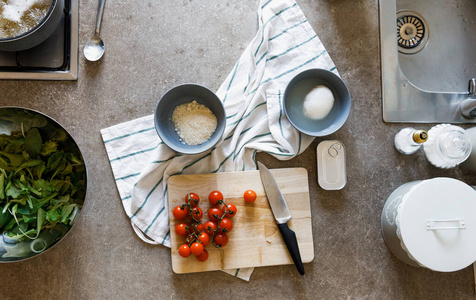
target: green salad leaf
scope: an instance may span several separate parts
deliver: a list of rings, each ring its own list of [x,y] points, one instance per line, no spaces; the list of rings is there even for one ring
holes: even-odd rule
[[[41,231],[62,224],[70,227],[82,206],[85,193],[86,175],[84,163],[80,154],[76,151],[71,150],[67,143],[68,139],[65,132],[61,130],[54,131],[54,134],[47,135],[48,139],[44,142],[41,129],[32,127],[25,130],[13,132],[9,135],[0,134],[0,232],[6,232],[9,237],[16,239],[35,239]]]
[[[29,130],[25,137],[25,150],[29,156],[29,157],[33,158],[37,158],[40,153],[42,149],[42,138],[38,129],[36,128],[31,128],[33,129]]]

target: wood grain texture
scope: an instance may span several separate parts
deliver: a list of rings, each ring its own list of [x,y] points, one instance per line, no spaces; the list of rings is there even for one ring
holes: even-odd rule
[[[168,193],[171,243],[172,266],[174,273],[189,273],[216,270],[289,264],[293,264],[277,226],[265,194],[258,171],[243,171],[208,174],[178,175],[171,177],[168,182]],[[183,244],[184,238],[175,234],[174,228],[178,222],[173,218],[172,211],[174,207],[183,203],[186,195],[191,192],[197,193],[201,200],[200,207],[204,213],[202,223],[209,219],[206,214],[209,207],[208,196],[212,190],[218,190],[222,192],[226,203],[234,203],[237,208],[237,215],[232,219],[234,224],[232,231],[228,233],[229,243],[221,249],[214,248],[210,243],[206,248],[209,253],[209,259],[205,262],[200,262],[193,257],[183,258],[178,253],[179,246]],[[303,263],[311,262],[314,257],[314,253],[308,179],[307,171],[303,168],[287,168],[285,169],[272,169],[271,171],[277,182],[291,212],[292,220],[287,223],[296,234]],[[251,204],[244,202],[243,193],[250,188],[257,193],[257,200]]]

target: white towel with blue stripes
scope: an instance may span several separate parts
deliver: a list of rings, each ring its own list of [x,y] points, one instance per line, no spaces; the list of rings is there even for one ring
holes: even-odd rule
[[[258,11],[259,21],[258,32],[239,59],[231,72],[216,93],[223,103],[227,114],[224,138],[215,148],[205,153],[194,155],[180,155],[168,148],[159,138],[154,127],[153,115],[148,116],[104,129],[101,132],[124,209],[131,222],[136,233],[146,242],[170,247],[169,209],[167,205],[167,181],[169,177],[178,174],[191,174],[229,171],[256,170],[255,156],[257,152],[264,151],[281,160],[288,160],[303,152],[315,138],[300,133],[288,121],[283,111],[283,93],[287,84],[297,73],[310,68],[320,68],[329,70],[337,74],[337,70],[323,45],[311,27],[295,0],[262,0]],[[253,268],[236,270],[227,270],[227,273],[249,281]]]

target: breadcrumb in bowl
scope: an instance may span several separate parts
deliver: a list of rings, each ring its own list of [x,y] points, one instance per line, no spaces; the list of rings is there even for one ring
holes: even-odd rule
[[[183,142],[188,145],[194,146],[202,144],[209,140],[215,131],[217,126],[217,118],[209,108],[202,104],[197,103],[195,99],[190,102],[179,105],[175,108],[172,114],[172,120],[174,124],[175,130]]]
[[[204,152],[211,149],[221,140],[226,124],[226,114],[222,103],[215,93],[205,87],[195,84],[184,84],[172,88],[163,95],[159,100],[156,107],[154,118],[156,131],[161,139],[168,147],[177,152],[185,154],[196,154]]]

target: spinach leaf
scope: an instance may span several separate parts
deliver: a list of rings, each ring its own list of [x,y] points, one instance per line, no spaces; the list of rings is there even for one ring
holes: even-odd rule
[[[40,208],[38,211],[37,216],[37,236],[38,236],[42,228],[43,224],[45,220],[45,212],[44,210]]]
[[[25,150],[31,158],[37,158],[40,153],[42,149],[42,144],[43,144],[41,135],[38,129],[36,128],[31,128],[33,129],[29,130],[25,137],[25,146],[24,144]]]
[[[2,212],[4,207],[0,206],[0,229],[13,218],[9,212],[8,211],[4,213]]]
[[[2,172],[2,174],[0,174],[0,199],[5,199],[5,191],[4,193],[5,186],[5,176]]]
[[[45,142],[42,146],[41,152],[39,153],[43,156],[47,156],[57,151],[57,143],[53,141],[50,140],[50,141]]]
[[[2,151],[0,151],[0,154],[9,159],[9,162],[11,166],[16,167],[20,166],[23,162],[24,161],[24,157],[23,154],[13,154]]]
[[[11,237],[18,239],[35,239],[43,229],[59,226],[70,227],[81,208],[83,198],[85,194],[86,172],[82,158],[78,153],[71,152],[63,143],[67,138],[67,134],[62,130],[57,130],[47,136],[48,140],[44,143],[38,128],[28,126],[26,132],[14,132],[10,135],[0,135],[0,229],[7,233]]]
[[[5,191],[6,195],[11,197],[15,199],[19,197],[21,191],[17,187],[13,185],[11,181],[9,183],[8,181],[7,188],[6,186]]]
[[[11,215],[10,213],[10,219],[4,226],[4,228],[3,226],[4,231],[8,231],[11,230],[16,223],[15,219]]]

